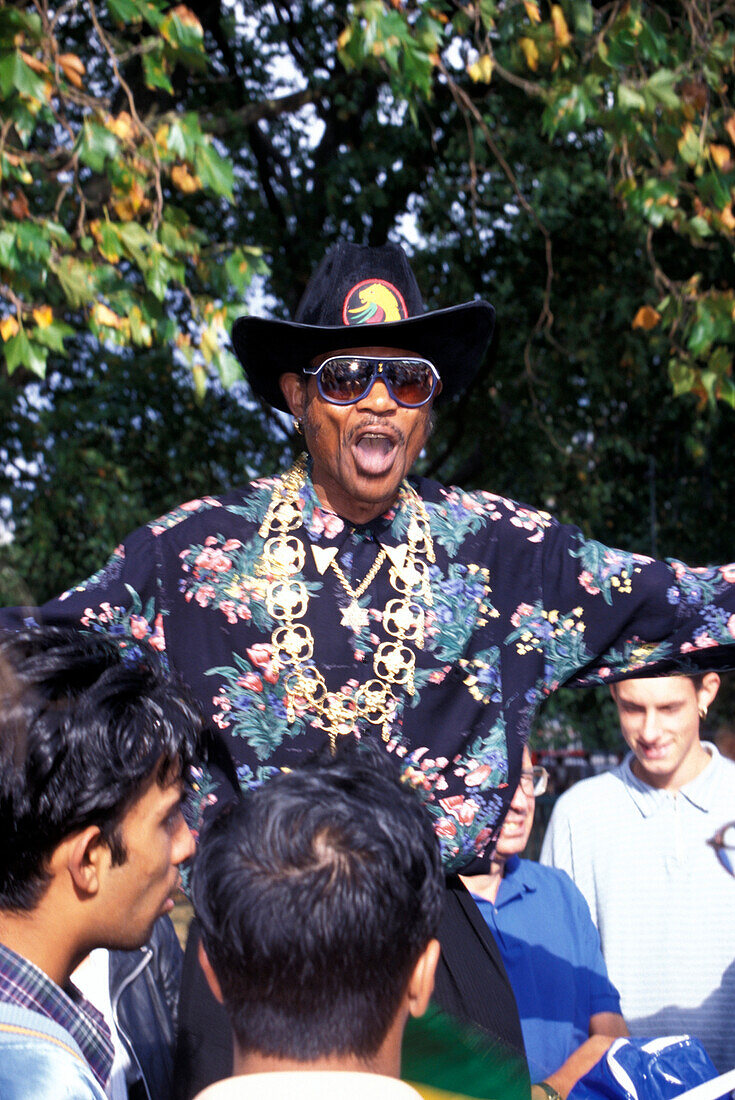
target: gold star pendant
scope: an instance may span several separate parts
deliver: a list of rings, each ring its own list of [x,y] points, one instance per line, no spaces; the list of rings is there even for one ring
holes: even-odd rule
[[[359,605],[354,599],[347,607],[340,609],[342,614],[341,625],[346,626],[357,633],[366,627],[369,621],[369,614],[368,609]]]

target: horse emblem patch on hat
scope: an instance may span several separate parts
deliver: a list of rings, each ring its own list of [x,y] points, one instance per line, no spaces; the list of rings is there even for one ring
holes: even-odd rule
[[[343,323],[348,326],[387,323],[395,322],[407,319],[408,313],[403,296],[393,284],[378,278],[361,280],[348,293],[344,301],[342,313]]]

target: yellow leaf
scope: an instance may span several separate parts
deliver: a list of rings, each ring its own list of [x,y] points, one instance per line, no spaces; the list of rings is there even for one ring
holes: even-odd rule
[[[348,26],[339,34],[337,41],[338,49],[343,50],[352,38],[352,29]]]
[[[109,115],[105,121],[105,127],[122,141],[127,141],[131,139],[135,136],[135,128],[131,115],[126,111],[122,111],[116,116]]]
[[[116,329],[120,329],[124,324],[123,319],[102,302],[96,302],[92,311],[93,318],[96,322],[99,325]]]
[[[722,171],[727,171],[732,164],[729,147],[719,144],[711,143],[709,146],[709,152],[717,168]]]
[[[20,55],[26,65],[39,75],[44,75],[48,74],[48,66],[42,61],[22,50],[21,49]]]
[[[131,221],[148,204],[142,187],[137,180],[133,180],[128,190],[123,192],[116,190],[116,197],[113,202],[114,209],[121,221]]]
[[[524,37],[519,40],[519,44],[524,54],[528,68],[535,72],[538,68],[539,52],[535,42],[531,39]]]
[[[661,316],[654,308],[648,305],[644,305],[638,310],[632,323],[632,329],[642,329],[646,331],[653,329],[659,323]]]
[[[725,128],[732,143],[735,145],[735,114],[730,115],[730,116],[725,124]]]
[[[568,46],[572,40],[561,6],[557,4],[551,5],[551,13],[554,30],[555,38],[559,46],[564,47]]]
[[[192,367],[192,372],[197,398],[201,400],[205,397],[207,386],[207,377],[205,369],[201,365],[197,364]]]
[[[191,174],[185,166],[181,165],[175,165],[171,172],[171,177],[174,184],[184,193],[191,193],[195,192],[201,188],[201,182],[198,176]]]
[[[44,306],[34,309],[32,314],[35,321],[39,328],[44,328],[49,326],[53,320],[53,309],[49,306]]]
[[[493,62],[490,54],[485,54],[467,68],[468,76],[476,83],[481,82],[489,84],[492,78],[493,66]]]
[[[186,5],[180,4],[171,10],[169,14],[177,17],[182,24],[194,28],[197,32],[199,36],[203,36],[203,31],[201,23],[195,14]]]
[[[732,203],[729,203],[718,215],[719,219],[723,225],[727,230],[732,231],[735,229],[735,217],[733,214]]]
[[[18,333],[20,327],[17,320],[14,316],[7,316],[0,324],[0,335],[5,343],[6,342]]]
[[[211,362],[219,350],[217,338],[214,332],[211,328],[207,328],[202,332],[200,342],[200,348],[204,357],[207,362]]]
[[[531,22],[537,24],[541,22],[541,16],[537,0],[523,0],[527,16]]]
[[[83,84],[82,79],[85,72],[85,67],[80,58],[73,54],[68,53],[59,56],[58,61],[67,80],[74,86],[81,89]]]

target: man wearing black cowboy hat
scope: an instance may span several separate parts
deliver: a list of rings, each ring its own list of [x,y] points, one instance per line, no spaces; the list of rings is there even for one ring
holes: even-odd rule
[[[245,317],[236,322],[232,340],[255,393],[297,417],[308,451],[289,471],[218,498],[194,500],[130,536],[99,575],[38,611],[45,620],[71,619],[92,630],[126,631],[166,652],[228,740],[240,784],[256,782],[342,736],[373,736],[399,763],[407,779],[425,792],[449,872],[483,870],[519,776],[522,747],[538,703],[562,683],[595,684],[645,669],[648,674],[680,667],[721,668],[733,663],[735,569],[697,571],[606,548],[539,511],[484,492],[469,493],[408,475],[428,438],[433,402],[450,400],[472,381],[492,336],[494,308],[480,301],[426,314],[406,256],[398,245],[370,248],[341,243],[331,249],[314,275],[292,323]],[[479,985],[469,937],[447,937],[438,988],[445,1005],[476,1010],[511,1043],[519,1041],[517,1019]],[[455,880],[445,924],[462,911],[484,959],[498,955]],[[212,802],[218,795],[213,777],[202,775],[202,797]],[[498,989],[507,982],[498,959]]]

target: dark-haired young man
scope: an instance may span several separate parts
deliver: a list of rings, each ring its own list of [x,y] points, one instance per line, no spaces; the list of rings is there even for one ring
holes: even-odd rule
[[[4,1100],[102,1100],[114,1057],[110,1030],[101,1014],[86,1001],[69,980],[74,969],[96,947],[133,949],[148,941],[157,918],[171,910],[180,881],[179,864],[193,853],[194,841],[180,811],[191,764],[198,749],[202,720],[188,693],[167,677],[154,654],[133,656],[108,638],[46,627],[0,637],[0,895],[0,1094]]]
[[[408,1015],[421,1016],[430,998],[440,949],[436,937],[444,889],[439,852],[429,817],[415,793],[400,782],[397,771],[378,749],[368,746],[349,749],[277,777],[224,810],[204,833],[194,867],[193,900],[202,930],[201,961],[216,997],[224,1002],[235,1036],[235,1077],[209,1086],[199,1100],[348,1096],[352,1098],[415,1098],[415,1091],[399,1081],[401,1037]]]

